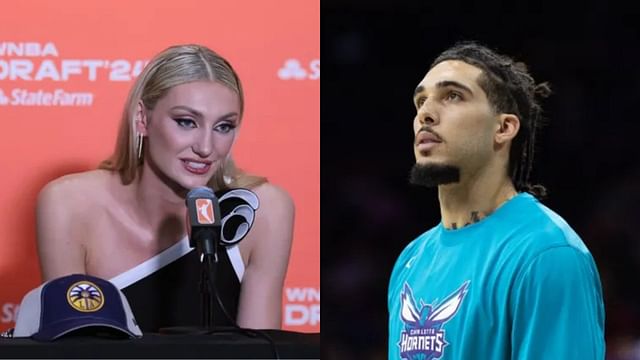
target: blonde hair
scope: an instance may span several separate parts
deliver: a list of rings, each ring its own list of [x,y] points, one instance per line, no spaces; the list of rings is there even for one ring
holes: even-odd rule
[[[99,168],[118,172],[124,185],[132,182],[137,176],[144,158],[137,159],[137,133],[135,123],[138,104],[141,100],[146,109],[152,110],[160,99],[173,87],[185,83],[202,80],[216,81],[226,86],[237,94],[239,98],[241,119],[244,108],[244,96],[240,79],[228,61],[213,51],[203,46],[192,44],[171,46],[157,55],[150,61],[136,80],[128,96],[122,116],[114,153],[100,164]],[[207,185],[215,190],[222,190],[230,188],[251,188],[266,182],[266,178],[246,174],[235,166],[234,161],[230,157],[215,173]]]

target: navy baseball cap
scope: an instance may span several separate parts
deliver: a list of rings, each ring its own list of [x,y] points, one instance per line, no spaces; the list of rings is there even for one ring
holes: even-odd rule
[[[74,274],[57,278],[46,282],[26,294],[21,303],[16,320],[16,325],[13,332],[13,337],[31,337],[37,340],[46,341],[51,341],[76,330],[83,329],[90,334],[92,329],[107,328],[127,337],[141,337],[142,333],[136,322],[127,300],[123,293],[113,284],[106,280],[92,276],[81,274]]]

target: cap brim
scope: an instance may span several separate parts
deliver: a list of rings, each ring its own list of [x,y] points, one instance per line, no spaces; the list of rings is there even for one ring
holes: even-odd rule
[[[61,321],[48,325],[47,328],[33,334],[32,338],[39,341],[51,341],[56,339],[76,330],[92,327],[107,327],[118,331],[131,338],[137,338],[142,337],[142,333],[135,333],[120,323],[109,319],[99,318],[86,317],[82,318],[70,319]]]

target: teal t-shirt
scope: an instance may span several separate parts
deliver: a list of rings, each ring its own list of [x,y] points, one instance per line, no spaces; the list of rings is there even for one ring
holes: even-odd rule
[[[526,193],[520,193],[505,203],[492,214],[478,222],[456,230],[447,230],[440,224],[417,238],[404,249],[394,267],[390,281],[388,295],[389,325],[389,359],[429,360],[434,359],[604,359],[604,309],[600,279],[593,258],[580,238],[561,217]]]

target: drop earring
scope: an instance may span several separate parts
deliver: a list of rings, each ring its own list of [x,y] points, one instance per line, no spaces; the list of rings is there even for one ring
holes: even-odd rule
[[[143,135],[140,133],[138,133],[137,136],[137,157],[139,161],[142,160],[143,138],[144,139]]]

